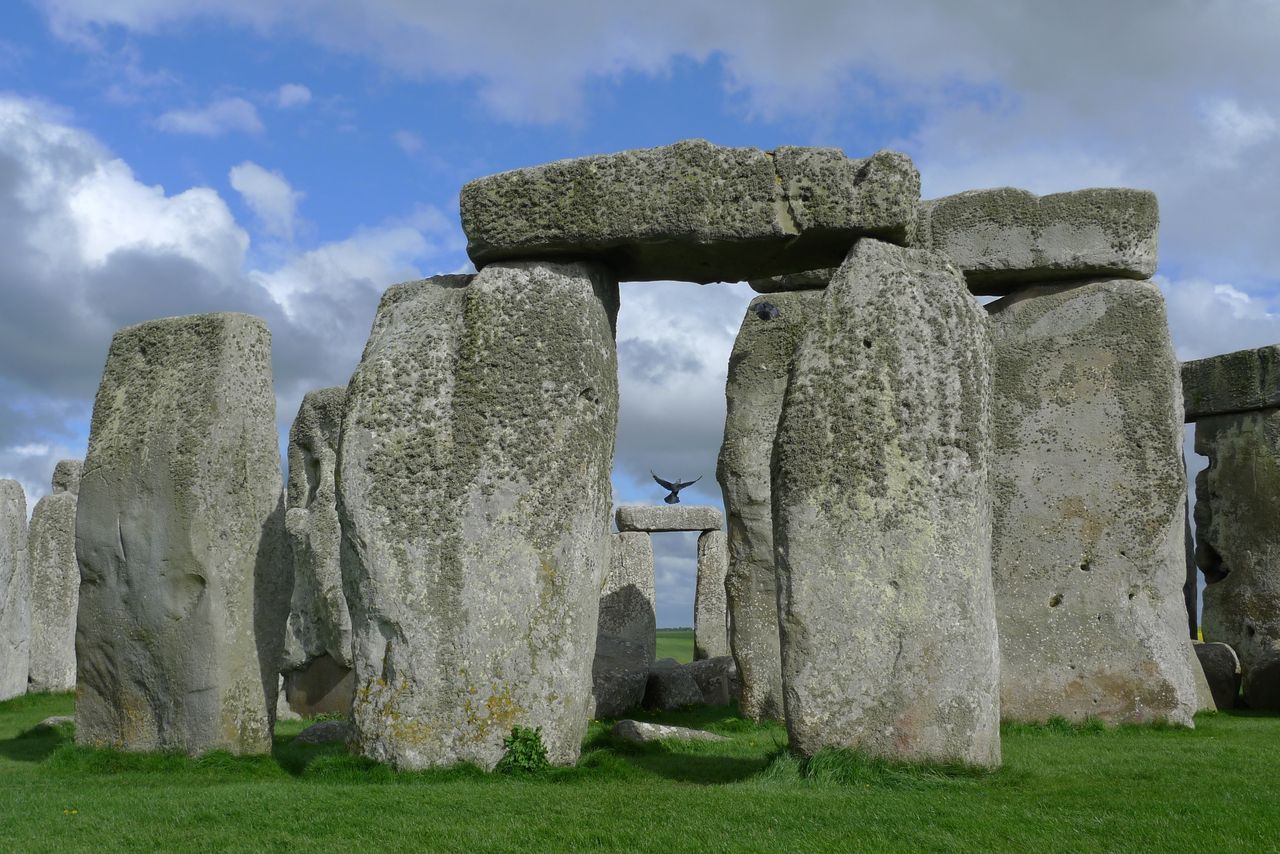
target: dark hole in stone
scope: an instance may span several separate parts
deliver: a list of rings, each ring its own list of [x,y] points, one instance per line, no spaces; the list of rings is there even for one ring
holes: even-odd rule
[[[1061,594],[1054,594],[1049,601],[1049,607],[1054,608],[1061,604],[1063,598]]]
[[[872,340],[869,338],[864,338],[862,342],[865,348],[870,349],[872,346]]]
[[[1085,562],[1080,564],[1079,569],[1082,571],[1087,572],[1091,571],[1091,566],[1089,562]]]
[[[1248,637],[1253,637],[1256,632],[1254,625],[1246,625],[1246,633]]]

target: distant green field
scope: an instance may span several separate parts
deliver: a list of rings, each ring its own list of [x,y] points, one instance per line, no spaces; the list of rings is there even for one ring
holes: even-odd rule
[[[274,754],[262,757],[134,755],[78,748],[71,741],[71,725],[40,733],[30,729],[46,716],[73,712],[70,695],[43,695],[0,703],[0,851],[11,852],[142,851],[655,851],[1275,851],[1280,837],[1280,802],[1275,783],[1280,765],[1280,716],[1200,715],[1194,731],[1154,727],[1120,729],[1006,726],[1003,731],[1004,768],[996,772],[884,765],[833,751],[806,763],[788,753],[784,728],[741,721],[726,707],[636,717],[709,729],[730,739],[720,743],[670,741],[638,747],[615,739],[604,723],[591,723],[579,765],[528,779],[485,773],[472,768],[405,774],[349,756],[342,745],[304,746],[293,742],[303,723],[278,726]]]
[[[687,663],[693,661],[694,647],[694,634],[692,629],[683,628],[681,629],[658,629],[656,640],[656,659],[673,658],[682,663]]]

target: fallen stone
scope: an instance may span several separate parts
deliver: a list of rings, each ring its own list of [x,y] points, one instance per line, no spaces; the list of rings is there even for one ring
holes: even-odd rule
[[[576,762],[592,708],[591,675],[600,594],[609,560],[607,544],[611,470],[618,401],[613,325],[617,308],[617,280],[597,265],[530,263],[491,264],[474,277],[444,277],[392,287],[383,297],[362,359],[349,386],[338,460],[338,506],[343,528],[343,575],[352,621],[356,689],[353,707],[353,748],[364,756],[407,769],[469,762],[492,769],[504,754],[503,740],[515,725],[539,727],[552,764]]]
[[[807,333],[797,348],[777,435],[772,490],[786,720],[792,748],[807,756],[826,748],[847,748],[894,760],[999,765],[999,661],[991,585],[988,471],[990,400],[990,344],[985,316],[966,289],[958,271],[935,254],[860,239],[833,280]]]
[[[1184,524],[1186,485],[1182,459],[1182,429],[1177,367],[1160,289],[1152,283],[1113,279],[1065,287],[1055,284],[1028,287],[989,305],[995,349],[995,417],[993,466],[993,566],[1002,658],[1001,714],[1010,721],[1046,721],[1057,716],[1075,722],[1093,718],[1114,724],[1162,720],[1191,727],[1196,698],[1181,590],[1185,575]]]
[[[784,720],[773,534],[770,462],[795,348],[821,306],[823,291],[773,294],[768,300],[779,307],[780,318],[765,323],[752,312],[763,297],[752,301],[738,332],[728,366],[725,432],[718,459],[717,478],[723,492],[728,531],[729,564],[725,584],[729,622],[729,641],[742,682],[741,714],[751,720]]]
[[[672,659],[665,659],[657,662],[649,672],[642,706],[649,711],[667,711],[703,704],[703,693],[688,666],[679,664]]]
[[[22,695],[27,691],[30,659],[31,613],[31,582],[28,553],[28,535],[25,493],[17,480],[0,479],[0,701]]]
[[[704,505],[626,505],[618,507],[615,514],[616,524],[620,532],[638,531],[655,533],[660,532],[694,531],[720,530],[723,526],[723,514],[717,507]]]
[[[324,720],[310,725],[297,735],[294,740],[296,744],[316,745],[345,742],[349,738],[351,731],[350,725],[346,721],[334,720]]]
[[[688,728],[642,722],[627,719],[616,722],[612,729],[613,734],[625,740],[638,743],[656,742],[669,739],[722,742],[730,740],[710,732]]]
[[[1153,192],[1119,188],[1097,188],[1039,196],[1026,191],[1007,188],[970,191],[921,203],[914,245],[946,254],[962,270],[970,290],[977,294],[1004,295],[1025,284],[1094,277],[1146,279],[1154,274],[1157,259],[1158,205]]]
[[[1206,579],[1201,620],[1206,640],[1228,644],[1238,656],[1242,675],[1244,702],[1252,709],[1280,710],[1280,530],[1275,522],[1280,516],[1280,407],[1221,415],[1201,416],[1195,426],[1195,451],[1209,459],[1209,466],[1197,476],[1195,513],[1197,541],[1195,558]]]
[[[1229,710],[1236,707],[1241,685],[1241,667],[1239,659],[1233,649],[1225,643],[1196,643],[1194,649],[1203,674],[1211,692],[1213,701],[1217,710]]]
[[[342,585],[340,555],[341,533],[336,504],[335,467],[341,422],[346,395],[345,386],[315,390],[305,395],[290,431],[286,526],[293,561],[294,581],[282,665],[291,708],[305,716],[329,712],[349,713],[353,690],[350,617]]]
[[[828,267],[819,269],[749,280],[748,285],[758,293],[764,294],[825,289],[838,268]]]
[[[284,549],[282,487],[271,370],[271,338],[264,321],[246,315],[224,313],[162,319],[126,328],[114,335],[95,403],[76,520],[77,553],[82,576],[77,622],[77,743],[145,751],[264,753],[271,751],[279,666],[292,579]]]
[[[47,717],[32,727],[32,731],[37,732],[46,732],[52,730],[56,730],[68,725],[74,725],[76,719],[72,716],[60,715]]]
[[[53,492],[38,501],[31,517],[29,533],[29,556],[32,587],[29,692],[64,692],[74,690],[76,683],[75,635],[80,578],[75,541],[76,508],[81,466],[80,460],[63,460],[56,465],[52,483]]]
[[[728,554],[726,534],[723,530],[703,531],[698,539],[697,549],[694,625],[695,644],[694,659],[704,659],[729,655],[728,631],[725,580],[728,567]]]
[[[501,173],[472,181],[461,189],[460,209],[470,257],[478,267],[500,260],[588,258],[606,264],[623,280],[735,281],[838,264],[855,238],[866,235],[903,243],[914,226],[919,195],[919,174],[907,156],[885,150],[865,159],[849,159],[839,149],[784,147],[772,152],[717,146],[703,140],[687,140],[668,146],[567,160]]]
[[[647,533],[628,532],[610,535],[611,564],[600,599],[595,651],[592,672],[594,707],[593,718],[615,717],[640,704],[643,699],[649,669],[654,660],[656,644],[656,620],[654,602],[654,564],[651,538]]]
[[[737,670],[732,657],[725,655],[695,661],[684,666],[693,678],[702,694],[702,702],[707,705],[718,706],[738,701],[741,695],[741,685],[738,679]]]
[[[1186,421],[1191,422],[1210,416],[1280,408],[1280,344],[1255,349],[1239,351],[1183,363],[1181,373]]]

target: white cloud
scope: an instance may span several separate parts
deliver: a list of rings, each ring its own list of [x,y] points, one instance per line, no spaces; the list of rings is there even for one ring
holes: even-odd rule
[[[275,105],[283,109],[287,109],[306,105],[312,100],[312,92],[306,85],[290,83],[281,86],[275,93]]]
[[[272,171],[250,161],[246,161],[230,169],[229,178],[231,186],[238,192],[269,234],[292,241],[294,236],[297,207],[304,194],[295,190],[279,171]]]
[[[243,98],[233,97],[217,100],[202,108],[164,112],[157,120],[157,127],[169,132],[207,136],[219,136],[232,132],[260,133],[264,128],[255,106]]]
[[[422,150],[424,146],[424,140],[417,134],[407,130],[399,130],[392,134],[393,142],[407,154],[412,155],[416,154]]]
[[[1280,343],[1280,301],[1274,289],[1265,294],[1247,292],[1233,285],[1196,278],[1173,280],[1158,276],[1157,281],[1165,294],[1171,331],[1178,356],[1181,360],[1186,361],[1223,353]]]

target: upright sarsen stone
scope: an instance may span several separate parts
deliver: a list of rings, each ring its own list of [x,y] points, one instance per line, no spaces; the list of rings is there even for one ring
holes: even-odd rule
[[[607,561],[610,474],[617,412],[617,379],[613,327],[617,306],[617,281],[603,268],[585,264],[506,263],[490,265],[471,280],[455,277],[396,286],[383,297],[366,350],[349,386],[338,465],[338,504],[343,530],[343,576],[352,618],[356,683],[353,744],[364,756],[410,768],[469,762],[492,768],[503,754],[502,741],[516,724],[540,728],[552,763],[575,762],[591,708],[591,671],[601,587]]]
[[[993,565],[1002,658],[1002,712],[1007,719],[1027,721],[1099,719],[1111,723],[1163,720],[1191,726],[1196,700],[1181,590],[1185,577],[1185,476],[1182,461],[1182,407],[1178,372],[1160,290],[1150,282],[1101,279],[1064,288],[1056,284],[1028,287],[989,305],[995,351],[995,454],[993,468]]]
[[[649,670],[656,658],[655,568],[652,540],[647,532],[621,532],[610,536],[611,563],[601,592],[595,650],[592,671],[594,706],[593,718],[615,717],[639,705],[643,699]]]
[[[990,345],[985,319],[956,269],[934,254],[859,240],[828,287],[821,308],[796,351],[778,430],[772,487],[786,720],[792,747],[807,756],[827,747],[853,749],[898,760],[960,762],[983,766],[999,765],[998,650],[991,582],[988,475],[990,395]]]
[[[123,329],[114,336],[95,403],[76,519],[77,554],[81,575],[76,637],[77,672],[76,735],[78,743],[136,750],[270,752],[280,663],[292,576],[284,556],[280,466],[271,369],[271,337],[264,321],[243,314],[209,314],[156,320]]]
[[[53,492],[41,498],[34,508],[30,524],[29,547],[32,587],[30,690],[36,692],[59,692],[72,690],[76,685],[75,633],[80,575],[76,557],[75,531],[77,498],[82,465],[81,460],[63,460],[56,465],[52,483]]]
[[[700,533],[697,544],[697,561],[694,624],[694,660],[715,658],[729,655],[725,581],[728,565],[728,551],[725,531],[713,530]]]
[[[726,418],[724,438],[718,458],[717,477],[723,492],[728,531],[729,566],[725,583],[729,621],[729,641],[741,681],[741,713],[752,720],[784,719],[770,477],[771,460],[794,350],[822,303],[823,291],[810,290],[775,294],[753,300],[744,317],[730,357],[726,387]],[[753,309],[766,299],[779,309],[778,317],[768,320],[760,318]]]
[[[0,481],[0,701],[21,695],[27,691],[30,655],[30,629],[31,585],[28,556],[28,535],[25,492],[16,480],[4,479]]]

